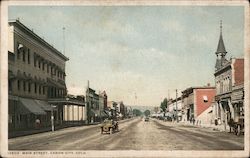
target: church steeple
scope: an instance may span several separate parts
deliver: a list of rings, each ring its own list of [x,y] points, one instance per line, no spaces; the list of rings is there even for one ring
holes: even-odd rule
[[[227,54],[224,44],[222,33],[222,21],[220,21],[220,35],[218,44],[216,53],[217,57],[220,53],[221,57],[223,57]]]
[[[220,69],[226,62],[227,64],[227,61],[225,57],[227,53],[225,48],[222,34],[222,21],[220,21],[220,35],[218,44],[216,53],[215,53],[217,57],[216,64],[215,66],[216,70]],[[219,56],[220,54],[220,58]]]

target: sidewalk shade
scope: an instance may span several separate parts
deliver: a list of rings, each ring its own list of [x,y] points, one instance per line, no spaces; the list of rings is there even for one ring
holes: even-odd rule
[[[46,102],[41,100],[33,100],[38,104],[36,105],[40,105],[38,106],[42,108],[40,109],[43,109],[45,111],[52,111],[52,107]]]
[[[32,113],[38,115],[46,115],[46,113],[37,103],[34,99],[19,98],[21,99],[19,99],[21,104],[21,105],[19,109],[20,114],[27,114]]]

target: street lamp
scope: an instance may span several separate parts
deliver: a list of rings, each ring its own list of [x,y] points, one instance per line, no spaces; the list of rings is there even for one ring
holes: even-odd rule
[[[52,129],[52,133],[54,130],[54,108],[56,108],[56,105],[52,105],[51,103],[51,121]]]

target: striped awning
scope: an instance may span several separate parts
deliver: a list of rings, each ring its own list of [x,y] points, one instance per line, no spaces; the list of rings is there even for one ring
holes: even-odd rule
[[[21,108],[20,106],[19,109],[19,113],[22,114],[27,114],[32,113],[36,115],[46,115],[46,113],[38,104],[34,99],[20,98],[19,99]]]

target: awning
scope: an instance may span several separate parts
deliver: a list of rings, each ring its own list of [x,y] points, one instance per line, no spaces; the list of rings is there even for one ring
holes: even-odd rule
[[[19,99],[22,106],[26,108],[24,108],[20,107],[20,113],[23,114],[27,114],[32,113],[38,115],[46,115],[46,113],[37,103],[34,99],[31,99],[21,98]]]
[[[40,100],[33,100],[45,111],[52,111],[52,109],[51,105],[48,104],[50,103]]]

